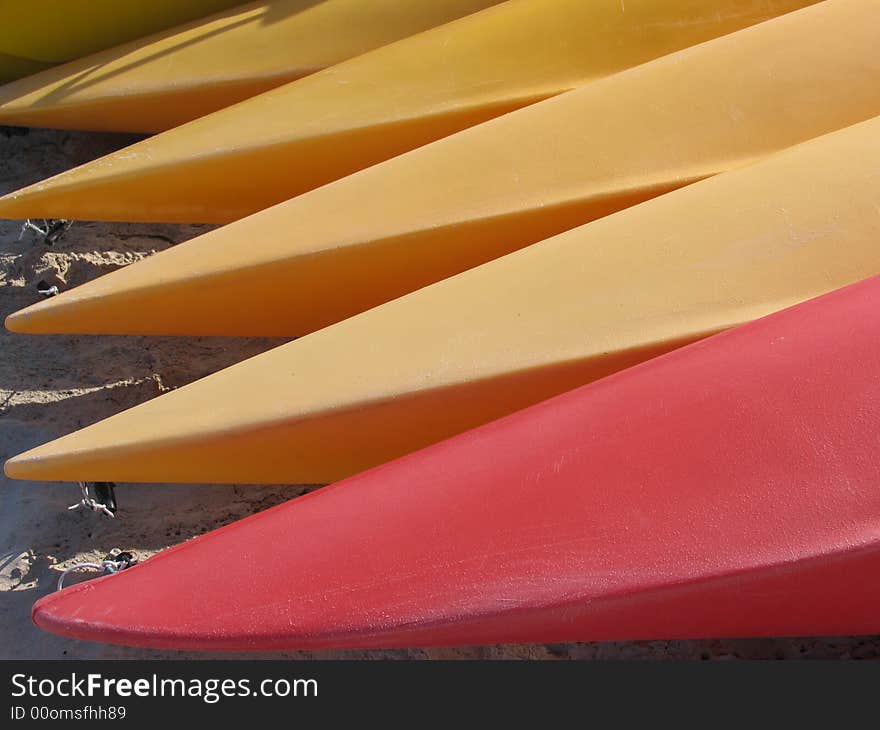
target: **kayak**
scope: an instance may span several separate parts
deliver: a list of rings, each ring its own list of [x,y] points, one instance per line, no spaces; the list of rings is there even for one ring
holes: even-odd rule
[[[185,26],[181,26],[91,55],[0,88],[0,124],[75,129],[144,132],[156,132],[174,127],[381,46],[498,3],[499,0],[328,0],[314,4],[299,0],[276,0],[247,4]]]
[[[226,223],[437,139],[632,66],[804,6],[813,0],[632,0],[622,8],[619,0],[512,0],[386,46],[176,128],[20,191],[0,203],[0,216],[135,221]]]
[[[533,245],[286,344],[6,461],[6,475],[20,479],[147,482],[319,483],[335,481],[691,342],[880,272],[880,117],[790,148],[751,166],[715,176]]]
[[[0,3],[0,54],[51,64],[64,62],[240,4],[239,0],[98,0],[3,0]]]
[[[673,54],[464,131],[177,246],[12,315],[6,325],[16,332],[300,336],[522,247],[683,185],[747,164],[786,147],[880,114],[880,24],[873,22],[880,7],[876,0],[828,0],[818,5]],[[688,109],[687,124],[682,123],[681,109]]]
[[[880,335],[880,278],[873,278],[666,355],[304,497],[286,503],[168,550],[130,569],[49,595],[36,602],[31,616],[39,627],[71,638],[137,646],[205,650],[246,650],[391,647],[538,642],[870,634],[880,631]]]

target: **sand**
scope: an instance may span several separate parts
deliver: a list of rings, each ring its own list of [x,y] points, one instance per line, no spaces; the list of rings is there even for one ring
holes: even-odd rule
[[[141,560],[158,551],[303,493],[308,487],[231,485],[117,485],[120,512],[116,520],[85,510],[66,509],[80,498],[76,484],[14,482],[3,477],[0,519],[0,659],[173,658],[335,658],[487,658],[582,659],[875,658],[880,656],[879,637],[593,643],[373,651],[210,654],[135,649],[68,640],[42,632],[30,623],[30,607],[36,599],[54,590],[61,570],[73,564],[99,560],[113,548],[131,551]],[[0,459],[7,457],[118,412],[284,342],[280,340],[257,339],[46,336],[16,335],[0,331]],[[38,290],[57,285],[62,291],[208,230],[206,226],[75,223],[61,240],[49,247],[33,230],[21,234],[22,221],[0,221],[0,314],[4,316],[42,298]],[[134,136],[0,128],[0,193],[5,193],[116,149],[138,139]]]

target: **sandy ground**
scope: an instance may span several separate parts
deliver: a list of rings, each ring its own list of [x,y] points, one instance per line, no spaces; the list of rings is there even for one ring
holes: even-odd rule
[[[131,550],[142,560],[157,551],[300,494],[307,488],[291,486],[189,485],[119,485],[116,492],[122,510],[115,521],[85,510],[66,510],[79,496],[76,485],[11,481],[3,478],[0,520],[0,658],[204,658],[245,656],[232,654],[212,655],[131,649],[68,640],[39,631],[30,623],[30,607],[36,599],[54,589],[60,571],[74,563],[99,559],[113,548]],[[282,343],[261,339],[25,336],[0,332],[0,455],[2,459],[115,413]],[[31,231],[20,237],[21,221],[0,221],[0,316],[39,300],[38,288],[55,285],[64,290],[207,230],[204,226],[143,225],[76,223],[59,243],[49,247]],[[620,659],[705,658],[875,658],[880,656],[880,637],[848,638],[596,643],[513,646],[395,651],[310,652],[257,655],[276,658],[604,658]],[[134,136],[21,130],[0,127],[0,193],[5,193],[130,143]]]

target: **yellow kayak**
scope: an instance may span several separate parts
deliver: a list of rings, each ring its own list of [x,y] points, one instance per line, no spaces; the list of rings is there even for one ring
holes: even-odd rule
[[[29,73],[28,68],[7,62],[6,56],[47,64],[61,63],[240,4],[238,0],[0,0],[0,79],[11,80],[19,73]],[[301,0],[299,6],[309,6],[308,0]]]
[[[0,203],[0,216],[183,222],[228,222],[457,131],[657,57],[813,3],[807,0],[630,0],[623,5],[619,0],[512,0],[376,50],[202,118],[20,191]]]
[[[700,338],[880,272],[880,116],[789,149],[750,166],[707,179],[529,247],[277,348],[10,460],[4,469],[13,478],[153,482],[234,482],[319,483],[336,480]]]
[[[156,132],[171,128],[381,46],[498,3],[501,0],[324,0],[318,3],[305,3],[301,0],[278,0],[252,3],[67,63],[0,88],[0,124],[112,131]]]
[[[182,244],[9,316],[7,327],[18,332],[299,336],[524,246],[680,186],[743,165],[781,149],[880,114],[880,24],[872,21],[880,4],[875,0],[831,0],[665,57],[444,139]]]

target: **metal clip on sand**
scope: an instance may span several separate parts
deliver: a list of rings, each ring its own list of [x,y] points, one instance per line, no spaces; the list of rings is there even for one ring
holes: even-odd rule
[[[71,566],[63,571],[58,581],[57,590],[62,590],[65,578],[72,572],[85,569],[101,570],[104,574],[111,575],[126,569],[136,564],[137,560],[131,553],[114,548],[100,563],[79,563]]]
[[[44,281],[41,280],[37,285],[37,292],[41,295],[48,298],[49,297],[57,296],[60,292],[58,285],[51,285],[51,286]]]
[[[93,511],[99,512],[109,517],[114,518],[118,508],[115,495],[113,482],[94,482],[95,497],[92,497],[89,488],[89,483],[80,481],[79,485],[82,495],[82,497],[80,501],[68,507],[68,510],[74,510],[83,507],[89,508]]]

